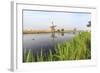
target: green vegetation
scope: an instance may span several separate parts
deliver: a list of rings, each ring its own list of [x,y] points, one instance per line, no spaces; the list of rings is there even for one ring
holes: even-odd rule
[[[24,62],[31,62],[35,61],[35,58],[32,54],[31,50],[27,51],[24,55]]]
[[[44,34],[48,33],[52,33],[52,31],[50,30],[23,30],[23,34],[41,34],[46,33]],[[69,29],[71,30],[67,30],[61,29],[62,30],[58,29],[54,31],[56,32],[54,33],[62,33],[60,32],[67,33],[74,32],[74,30]]]
[[[75,36],[72,40],[68,41],[63,41],[65,42],[56,45],[54,49],[55,50],[55,54],[54,52],[53,54],[51,50],[49,50],[49,53],[47,57],[44,53],[43,55],[43,49],[41,49],[41,52],[39,56],[38,54],[35,56],[33,55],[30,50],[25,53],[24,56],[24,62],[33,62],[48,61],[55,61],[70,60],[80,60],[87,59],[91,59],[91,36],[90,32],[80,32],[79,34]]]

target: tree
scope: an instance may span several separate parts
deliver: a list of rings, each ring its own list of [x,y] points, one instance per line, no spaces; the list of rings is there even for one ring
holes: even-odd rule
[[[57,32],[60,32],[60,29],[58,29]]]
[[[65,29],[61,29],[62,33],[64,30]]]
[[[87,27],[91,27],[91,21],[89,21],[87,25]]]

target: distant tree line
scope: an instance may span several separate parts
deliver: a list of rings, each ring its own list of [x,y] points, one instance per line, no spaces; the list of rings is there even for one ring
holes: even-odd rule
[[[57,31],[58,32],[64,32],[64,29],[62,27],[61,31],[59,28]]]

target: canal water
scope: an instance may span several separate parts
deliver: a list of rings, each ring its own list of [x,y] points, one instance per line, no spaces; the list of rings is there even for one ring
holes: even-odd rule
[[[41,49],[45,52],[42,52],[47,54],[49,51],[49,49],[53,51],[56,44],[61,43],[65,41],[67,41],[73,38],[75,35],[74,33],[43,33],[45,34],[42,33],[40,34],[23,34],[23,53],[24,53],[29,50],[31,50],[35,56],[37,53],[39,54],[41,50]]]

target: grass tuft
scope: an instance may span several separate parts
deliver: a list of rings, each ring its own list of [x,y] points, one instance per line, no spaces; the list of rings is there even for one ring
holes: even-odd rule
[[[46,57],[43,53],[43,49],[41,47],[41,52],[39,56],[38,53],[36,57],[33,56],[30,50],[29,51],[25,53],[24,58],[24,62],[33,62],[48,61],[57,61],[61,60],[59,61],[68,60],[80,60],[87,59],[91,59],[91,36],[90,32],[80,32],[79,34],[75,36],[72,40],[68,41],[63,41],[65,42],[55,45],[54,51],[55,49],[55,53],[52,53],[51,49],[50,51],[49,49],[49,55],[47,56]]]

